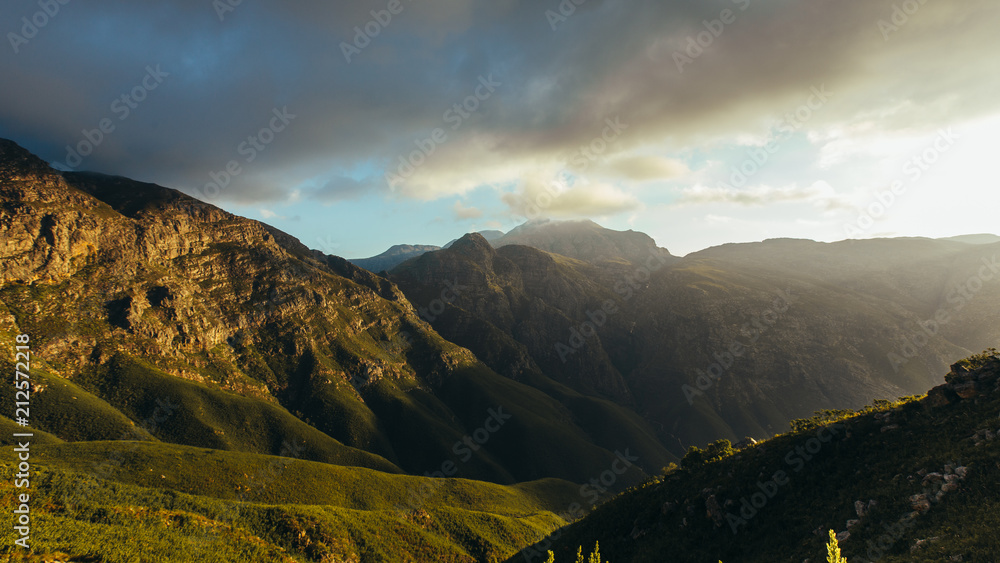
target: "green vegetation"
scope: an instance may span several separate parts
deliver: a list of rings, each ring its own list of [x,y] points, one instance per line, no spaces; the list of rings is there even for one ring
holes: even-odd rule
[[[553,513],[578,497],[577,486],[563,481],[546,480],[509,487],[473,481],[393,475],[363,468],[342,467],[295,459],[156,443],[115,441],[33,446],[32,454],[37,472],[32,479],[33,540],[35,553],[65,553],[78,557],[98,557],[104,562],[134,561],[141,555],[171,561],[453,561],[457,562],[500,561],[564,523]],[[7,461],[0,476],[0,497],[10,506],[14,500],[13,466]],[[7,554],[12,552],[11,529],[0,533]],[[2,449],[3,460],[15,459],[10,447]]]
[[[1000,402],[1000,363],[969,361],[988,374],[977,397],[932,407],[932,400],[909,396],[896,401],[880,401],[856,412],[826,411],[796,424],[797,429],[733,453],[657,477],[616,497],[550,540],[556,560],[571,559],[576,547],[597,540],[611,561],[660,563],[665,552],[676,562],[733,561],[756,563],[803,560],[825,551],[829,530],[851,532],[848,538],[839,542],[840,558],[855,561],[878,559],[882,563],[940,562],[961,555],[964,562],[993,563],[1000,544],[995,531],[1000,524],[1000,465],[997,460]],[[929,508],[911,521],[905,518],[916,510],[911,497],[929,491],[925,476],[961,466],[967,467],[967,475],[942,499],[933,498]],[[710,451],[725,452],[724,443],[698,452],[692,460]],[[863,516],[859,516],[855,501],[861,501]]]
[[[818,411],[811,417],[803,419],[795,419],[789,422],[792,432],[799,432],[817,428],[826,425],[851,418],[861,414],[867,414],[891,410],[911,402],[922,399],[923,395],[912,395],[899,398],[895,401],[876,399],[872,404],[857,410],[847,409],[825,409]]]
[[[703,450],[695,446],[691,446],[682,460],[681,466],[689,469],[720,460],[731,455],[735,452],[730,441],[726,439],[720,439],[710,444]]]

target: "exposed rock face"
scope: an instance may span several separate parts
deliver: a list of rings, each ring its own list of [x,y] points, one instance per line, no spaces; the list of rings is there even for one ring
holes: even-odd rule
[[[946,383],[933,388],[928,392],[927,403],[933,407],[939,407],[963,400],[974,399],[981,394],[998,392],[1000,385],[1000,356],[994,356],[979,367],[972,369],[961,363],[951,365],[951,371],[946,377]]]
[[[489,370],[469,351],[436,334],[393,283],[338,258],[309,250],[293,237],[261,223],[236,216],[163,187],[93,173],[59,173],[12,142],[0,140],[0,330],[30,333],[37,365],[55,375],[72,379],[85,372],[92,392],[121,395],[117,389],[102,391],[94,374],[117,367],[122,356],[134,359],[173,376],[272,404],[347,445],[374,453],[410,472],[422,473],[456,457],[454,445],[479,428],[488,409],[502,406],[513,417],[490,440],[490,448],[470,451],[459,476],[506,482],[552,476],[584,480],[606,469],[615,452],[594,444],[591,432],[578,427],[561,404],[539,391],[504,378]],[[278,453],[282,439],[271,427],[259,438],[266,453]],[[642,462],[656,468],[671,460],[664,451],[645,448]],[[642,474],[637,467],[623,483]]]

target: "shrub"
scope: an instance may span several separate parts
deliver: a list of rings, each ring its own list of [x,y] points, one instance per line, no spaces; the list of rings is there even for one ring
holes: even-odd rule
[[[730,441],[726,439],[720,439],[710,444],[703,450],[695,446],[691,446],[681,462],[682,467],[689,468],[695,467],[722,459],[731,455],[735,452]]]

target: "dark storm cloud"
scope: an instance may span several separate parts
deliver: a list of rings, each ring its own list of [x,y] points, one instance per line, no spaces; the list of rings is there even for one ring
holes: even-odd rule
[[[386,191],[381,175],[437,127],[450,134],[407,195],[424,196],[464,190],[452,179],[488,165],[514,175],[519,162],[562,161],[594,137],[604,119],[617,116],[630,126],[624,146],[754,130],[761,116],[803,103],[812,86],[826,85],[839,96],[837,105],[824,112],[824,119],[835,120],[898,103],[933,104],[953,95],[956,82],[978,79],[984,87],[965,96],[956,111],[973,115],[995,107],[997,73],[988,73],[995,50],[996,2],[928,0],[896,30],[887,34],[878,20],[891,21],[894,2],[753,0],[665,1],[588,0],[563,19],[546,13],[568,13],[569,2],[545,1],[399,0],[398,11],[383,25],[391,0],[363,2],[243,2],[220,18],[211,0],[150,3],[94,2],[71,1],[15,53],[9,42],[0,56],[0,136],[10,137],[52,161],[66,162],[67,148],[83,142],[104,124],[115,126],[77,168],[112,172],[192,190],[229,178],[218,198],[248,202],[281,199],[293,190],[322,201],[355,197],[364,190]],[[482,77],[492,76],[503,85],[455,130],[446,119],[447,111],[473,94]],[[20,32],[21,20],[40,10],[37,1],[6,2],[3,32]],[[344,48],[367,26],[376,35],[345,60]],[[370,179],[350,180],[358,162],[371,163]],[[149,67],[166,76],[147,92]],[[714,26],[725,10],[731,11],[733,23]],[[296,116],[276,125],[275,112]],[[121,98],[140,93],[143,101]]]

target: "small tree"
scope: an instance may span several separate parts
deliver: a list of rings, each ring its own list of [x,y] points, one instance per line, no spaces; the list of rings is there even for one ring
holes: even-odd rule
[[[827,563],[847,563],[847,559],[842,557],[841,558],[841,553],[835,532],[831,529],[829,532],[829,541],[827,545]]]

